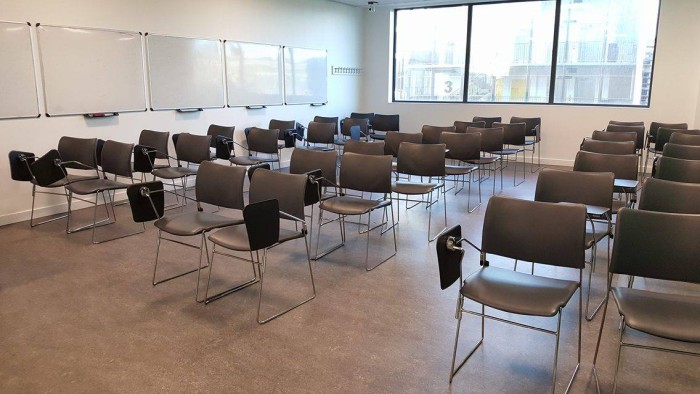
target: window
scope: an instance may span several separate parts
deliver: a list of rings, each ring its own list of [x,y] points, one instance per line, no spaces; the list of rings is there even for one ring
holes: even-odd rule
[[[659,4],[659,0],[525,0],[484,4],[395,10],[395,43],[393,100],[400,101],[511,103],[531,103],[649,106]],[[556,16],[558,3],[560,10]]]
[[[469,72],[469,87],[468,102],[548,102],[551,71],[553,32],[556,5],[556,1],[537,1],[535,2],[503,3],[477,6],[473,7]]]
[[[559,27],[558,62],[556,71],[554,103],[633,105],[648,106],[651,74],[651,61],[646,60],[653,58],[658,10],[658,0],[562,0],[561,14]]]
[[[460,6],[410,10],[397,10],[396,15],[396,37],[395,60],[394,101],[463,101],[463,96],[467,32],[468,6]]]

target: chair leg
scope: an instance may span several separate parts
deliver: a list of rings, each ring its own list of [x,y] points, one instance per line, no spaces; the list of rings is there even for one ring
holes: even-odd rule
[[[482,303],[481,312],[481,338],[474,346],[456,368],[455,367],[456,352],[457,352],[461,322],[463,315],[462,309],[463,309],[464,298],[460,295],[458,299],[456,317],[458,321],[454,344],[453,353],[449,383],[451,383],[457,372],[465,365],[468,360],[481,345],[482,345],[484,337],[485,313],[485,307]]]
[[[251,251],[250,254],[250,261],[240,257],[228,254],[220,253],[227,256],[250,262],[253,269],[253,278],[247,281],[222,291],[214,295],[210,296],[208,294],[210,287],[211,278],[213,269],[213,263],[215,254],[217,254],[216,249],[215,243],[212,249],[212,255],[211,260],[208,260],[209,269],[204,299],[199,300],[197,294],[197,302],[202,302],[206,305],[223,297],[248,287],[258,282],[260,280],[256,270],[256,264]],[[199,287],[199,272],[197,282]]]
[[[195,249],[200,249],[200,266],[201,264],[201,246],[199,247],[192,245],[179,241],[162,237],[162,231],[159,229],[158,231],[156,255],[152,280],[152,285],[154,286],[201,270],[203,268],[207,268],[209,265],[193,269],[176,275],[171,277],[159,280],[156,280],[157,268],[158,263],[159,259],[159,252],[162,240],[165,240]],[[203,238],[206,235],[202,234]],[[199,284],[199,277],[198,282]]]
[[[604,302],[602,312],[602,317],[595,350],[594,354],[593,365],[593,375],[595,380],[597,392],[600,393],[600,388],[599,381],[596,368],[597,358],[599,353],[601,340],[604,327],[606,319],[607,309],[609,300],[609,296],[608,292],[609,288],[606,288],[606,297],[604,298]],[[611,282],[610,274],[608,274],[608,282]]]
[[[624,330],[625,332],[626,324],[623,316],[622,320],[620,330],[619,328],[618,346],[616,358],[616,364],[613,383],[613,394],[616,393],[617,386],[618,382],[619,369],[621,358],[622,341]]]
[[[370,268],[369,263],[369,257],[370,235],[370,231],[367,231],[366,246],[365,266],[367,271],[371,271],[379,266],[393,257],[397,254],[397,246],[396,241],[395,226],[393,214],[393,209],[392,212],[392,230],[394,245],[394,252],[389,256],[382,260],[374,266]],[[368,221],[367,225],[369,230],[371,223],[371,210],[368,214]]]
[[[556,339],[555,347],[554,362],[553,374],[552,387],[551,393],[553,394],[555,393],[557,377],[557,369],[558,355],[560,339],[561,316],[562,314],[561,309],[560,309],[557,320]],[[579,313],[580,316],[580,310]]]

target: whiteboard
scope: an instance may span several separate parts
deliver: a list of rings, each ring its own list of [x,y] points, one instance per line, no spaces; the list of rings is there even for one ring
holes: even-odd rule
[[[280,45],[274,45],[229,41],[224,41],[224,48],[226,63],[226,78],[228,106],[267,105],[283,105],[283,69],[281,49]]]
[[[151,104],[152,110],[225,107],[222,50],[221,40],[188,38],[147,34],[147,46]]]
[[[301,48],[288,47],[284,47],[285,94],[285,100],[286,104],[302,104],[327,103],[327,51]]]
[[[38,100],[30,30],[30,26],[26,23],[0,22],[0,70],[0,119],[9,118],[35,117],[39,116]]]
[[[47,116],[111,112],[146,111],[146,104],[141,33],[85,28],[37,25],[37,31]]]

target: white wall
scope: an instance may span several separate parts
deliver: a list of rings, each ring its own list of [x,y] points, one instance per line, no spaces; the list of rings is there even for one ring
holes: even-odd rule
[[[441,104],[391,103],[389,94],[392,76],[390,59],[393,36],[391,24],[394,12],[383,8],[367,16],[365,35],[365,81],[361,111],[389,114],[397,113],[401,116],[400,123],[402,131],[420,131],[422,124],[449,125],[456,120],[470,120],[474,116],[502,116],[506,122],[511,116],[542,116],[542,159],[545,164],[572,165],[575,154],[583,137],[590,135],[593,130],[604,128],[609,120],[645,121],[648,125],[650,121],[673,122],[687,122],[692,127],[700,127],[700,37],[700,0],[662,0],[659,29],[650,108],[626,108],[570,106],[486,104]]]
[[[328,65],[359,67],[362,63],[363,10],[324,0],[78,0],[0,0],[0,19],[10,21],[28,21],[36,23],[137,31],[173,35],[224,39],[268,43],[322,49],[328,49]],[[6,120],[0,120],[0,151],[23,150],[41,154],[57,146],[60,136],[93,137],[135,143],[142,129],[205,134],[209,124],[235,125],[239,141],[244,127],[257,126],[266,127],[270,118],[291,119],[306,124],[316,115],[343,117],[356,110],[359,104],[361,78],[345,76],[332,76],[329,72],[328,105],[324,107],[296,106],[278,106],[260,110],[248,110],[244,108],[210,109],[199,113],[179,114],[173,111],[134,113],[126,113],[114,118],[87,120],[80,116]],[[28,219],[31,205],[30,186],[24,183],[13,182],[10,178],[8,161],[0,161],[0,225]],[[40,196],[37,201],[39,216],[65,210],[65,200]],[[40,88],[41,113],[45,112]]]

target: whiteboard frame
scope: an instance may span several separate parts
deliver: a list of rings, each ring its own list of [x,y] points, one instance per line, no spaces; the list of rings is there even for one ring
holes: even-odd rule
[[[227,103],[225,57],[225,50],[222,39],[218,38],[196,37],[172,35],[152,32],[144,32],[144,44],[146,67],[146,74],[148,82],[148,92],[147,96],[150,104],[149,110],[154,112],[161,111],[194,112],[205,109],[214,109],[227,108]],[[153,94],[151,74],[150,70],[151,64],[149,47],[147,38],[149,35],[173,38],[177,38],[197,40],[218,41],[221,49],[220,60],[222,63],[222,75],[221,73],[223,92],[223,105],[219,106],[188,107],[168,108],[153,108]]]
[[[32,73],[34,85],[34,91],[36,102],[35,100],[37,115],[8,115],[4,116],[0,115],[0,120],[9,119],[18,119],[37,118],[41,117],[41,111],[39,103],[39,89],[38,82],[36,76],[37,72],[36,61],[34,54],[38,46],[35,49],[34,37],[33,39],[31,30],[32,26],[30,22],[20,22],[0,20],[0,23],[23,25],[25,24],[28,26],[27,33],[29,34],[30,48],[30,52],[32,63]]]
[[[140,38],[141,50],[141,70],[143,78],[144,109],[124,110],[106,110],[101,112],[108,113],[112,113],[116,115],[120,113],[139,112],[145,112],[148,110],[148,106],[146,90],[146,85],[145,60],[143,55],[144,45],[143,33],[139,31],[135,31],[86,27],[46,24],[36,23],[35,26],[37,37],[37,41],[38,55],[41,68],[41,79],[43,90],[44,107],[47,117],[72,116],[81,115],[87,115],[90,113],[72,113],[50,114],[48,113],[48,109],[44,69],[44,64],[42,56],[38,27],[45,26],[59,28],[85,30],[106,32],[126,34],[138,34]]]
[[[281,106],[285,105],[285,91],[284,56],[284,46],[279,44],[232,40],[223,39],[224,72],[226,101],[226,107],[229,108],[254,107]],[[264,46],[277,47],[279,51],[280,67],[279,71],[281,74],[281,99],[279,102],[271,103],[261,103],[231,104],[229,94],[228,64],[228,60],[226,56],[226,42],[233,42],[245,44],[264,45]]]
[[[328,103],[328,49],[317,49],[313,48],[292,46],[288,45],[282,46],[283,56],[284,89],[284,95],[285,105],[303,105],[322,106]],[[326,63],[324,73],[325,71],[326,84],[325,101],[306,101],[292,102],[290,103],[287,99],[287,63],[286,61],[287,57],[285,52],[286,48],[307,50],[314,51],[325,52],[325,57]]]

